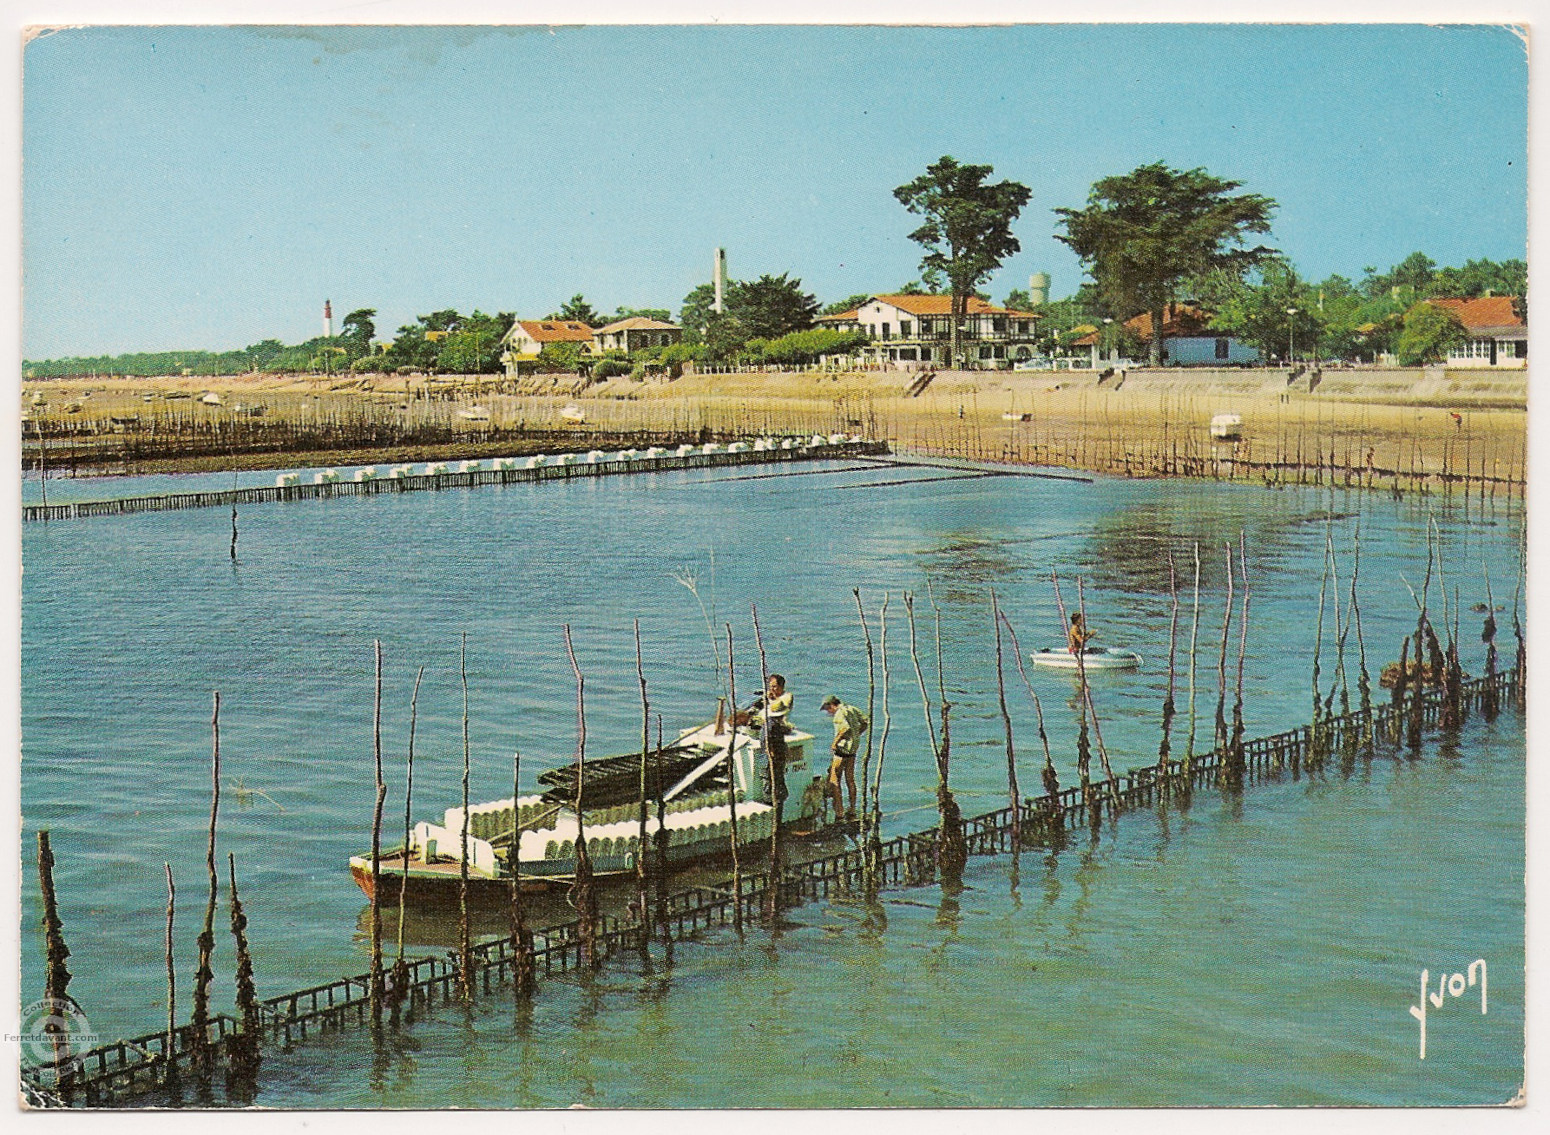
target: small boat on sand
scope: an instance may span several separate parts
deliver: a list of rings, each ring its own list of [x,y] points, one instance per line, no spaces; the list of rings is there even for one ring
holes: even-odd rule
[[[377,880],[384,900],[397,900],[401,887],[407,887],[406,901],[457,901],[464,859],[468,864],[470,897],[497,900],[509,895],[515,861],[524,892],[568,888],[575,876],[578,831],[584,837],[592,874],[599,880],[633,875],[640,850],[641,755],[637,752],[586,761],[582,772],[580,824],[574,808],[578,770],[574,762],[540,774],[541,793],[471,805],[467,817],[468,839],[463,845],[463,808],[447,808],[439,822],[425,820],[413,826],[407,850],[400,844],[381,851]],[[757,733],[723,720],[683,731],[675,740],[647,753],[645,774],[647,790],[646,851],[654,851],[659,827],[667,833],[666,857],[670,870],[710,862],[730,855],[732,816],[728,787],[735,787],[738,846],[768,845],[775,817],[767,760]],[[782,830],[805,836],[822,827],[824,796],[811,762],[813,735],[798,731],[788,734]],[[369,896],[373,887],[370,852],[350,858],[351,876]],[[732,752],[729,786],[728,747]]]
[[[1125,670],[1138,668],[1142,662],[1141,656],[1135,652],[1118,648],[1089,646],[1084,650],[1079,664],[1078,657],[1063,647],[1046,647],[1030,655],[1031,660],[1037,665],[1061,669],[1077,670],[1079,665],[1087,671],[1102,670]]]

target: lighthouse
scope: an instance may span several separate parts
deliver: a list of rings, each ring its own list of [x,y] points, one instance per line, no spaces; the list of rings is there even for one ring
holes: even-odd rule
[[[326,338],[331,338],[333,334],[332,329],[332,323],[331,300],[325,299],[323,314],[323,336]]]

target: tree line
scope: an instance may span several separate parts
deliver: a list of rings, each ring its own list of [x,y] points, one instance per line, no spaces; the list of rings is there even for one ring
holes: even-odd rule
[[[1369,360],[1387,352],[1410,364],[1438,359],[1465,334],[1455,314],[1424,302],[1439,296],[1513,295],[1521,319],[1528,275],[1524,260],[1473,260],[1446,268],[1419,251],[1384,272],[1367,266],[1360,281],[1334,274],[1322,281],[1306,280],[1283,252],[1253,239],[1269,234],[1277,202],[1203,169],[1177,170],[1156,161],[1094,183],[1083,208],[1056,207],[1057,239],[1075,251],[1089,277],[1072,296],[1042,306],[1039,334],[1051,354],[1100,326],[1114,337],[1108,345],[1161,362],[1164,313],[1171,303],[1194,303],[1208,314],[1210,331],[1250,342],[1266,360],[1292,354]],[[287,347],[273,338],[235,352],[162,352],[23,363],[28,377],[68,374],[231,374],[252,371],[356,371],[486,373],[502,370],[503,340],[515,316],[437,310],[399,328],[391,343],[374,344],[376,310],[363,308],[346,315],[339,334]],[[695,286],[679,306],[683,342],[595,361],[575,344],[547,344],[533,366],[540,370],[591,370],[596,377],[694,361],[797,364],[860,348],[865,336],[815,327],[817,316],[850,310],[871,297],[857,294],[826,306],[785,272],[724,282],[722,311],[715,311],[713,284]],[[899,291],[951,295],[951,358],[962,363],[961,330],[968,302],[1007,258],[1021,250],[1011,227],[1033,195],[1027,187],[1011,180],[991,181],[992,168],[943,157],[893,194],[921,223],[908,237],[922,247],[921,277]],[[578,293],[545,319],[579,321],[593,328],[634,315],[667,322],[669,309],[619,307],[609,318]],[[1150,312],[1152,335],[1148,343],[1132,342],[1125,320]],[[1013,289],[1004,304],[1021,310],[1031,306],[1027,292]]]

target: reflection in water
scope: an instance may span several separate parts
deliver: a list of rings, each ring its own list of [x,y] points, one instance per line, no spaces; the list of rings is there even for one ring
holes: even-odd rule
[[[1178,562],[1192,558],[1191,548],[1197,543],[1201,546],[1201,588],[1209,590],[1225,586],[1226,567],[1220,556],[1207,554],[1209,550],[1236,543],[1244,533],[1251,560],[1251,576],[1264,580],[1312,526],[1351,517],[1350,513],[1304,512],[1284,515],[1263,506],[1263,499],[1248,494],[1230,498],[1213,498],[1210,510],[1187,510],[1164,498],[1142,501],[1100,515],[1094,522],[1090,540],[1076,560],[1101,588],[1123,592],[1168,595],[1171,589],[1166,555],[1171,548]]]

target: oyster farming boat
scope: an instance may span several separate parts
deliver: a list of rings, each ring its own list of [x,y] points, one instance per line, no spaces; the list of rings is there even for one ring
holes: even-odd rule
[[[577,767],[574,763],[546,771],[538,777],[543,793],[471,805],[468,810],[468,839],[463,846],[463,808],[447,808],[440,822],[422,821],[412,828],[409,844],[381,851],[377,881],[383,901],[396,901],[403,887],[406,901],[458,901],[463,861],[467,860],[470,898],[496,899],[509,895],[515,862],[524,892],[569,887],[575,875],[577,830],[583,831],[592,873],[599,880],[634,874],[640,853],[641,753],[586,760],[582,773],[580,825],[575,811]],[[767,762],[757,731],[720,720],[681,732],[676,740],[646,753],[647,853],[654,852],[659,827],[667,832],[666,860],[670,870],[709,862],[730,855],[733,810],[729,803],[728,748],[733,750],[729,777],[735,782],[738,847],[768,843],[776,816]],[[812,733],[788,732],[782,829],[800,837],[822,826],[824,794],[811,766]],[[373,888],[370,852],[350,858],[351,876],[369,897]]]

